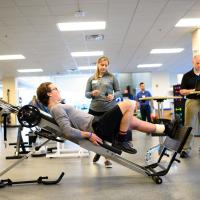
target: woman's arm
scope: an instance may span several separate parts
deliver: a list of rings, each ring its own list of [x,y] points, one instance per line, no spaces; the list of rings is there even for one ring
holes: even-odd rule
[[[116,77],[114,75],[113,78],[113,83],[114,97],[115,98],[121,97],[122,99],[122,95],[120,90],[119,83]]]
[[[87,98],[92,98],[92,80],[93,79],[89,78],[86,85],[85,96]]]
[[[69,116],[66,112],[64,108],[60,106],[56,106],[58,107],[54,108],[51,110],[53,118],[55,119],[60,128],[63,135],[61,136],[67,139],[74,138],[72,139],[79,140],[83,138],[86,138],[90,140],[93,143],[97,145],[99,144],[97,143],[102,143],[101,137],[100,139],[95,133],[92,133],[88,131],[82,131],[78,129],[71,126],[71,122],[70,121]]]

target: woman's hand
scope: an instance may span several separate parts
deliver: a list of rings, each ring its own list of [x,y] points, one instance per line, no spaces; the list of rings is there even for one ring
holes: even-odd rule
[[[93,97],[98,96],[100,95],[100,91],[98,90],[93,90],[92,92],[92,96],[95,96]]]
[[[103,144],[103,142],[101,138],[96,135],[96,134],[91,132],[81,131],[81,135],[84,139],[85,138],[89,139],[89,141],[96,145]]]
[[[114,95],[110,94],[109,93],[106,97],[106,98],[108,101],[112,101],[114,99]]]
[[[95,133],[90,133],[91,135],[89,139],[93,144],[98,145],[100,144],[98,143],[102,144],[103,143],[102,139],[98,137]]]

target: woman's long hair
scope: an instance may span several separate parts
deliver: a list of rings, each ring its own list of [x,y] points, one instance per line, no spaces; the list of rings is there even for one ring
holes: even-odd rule
[[[109,61],[108,57],[104,56],[103,56],[99,58],[98,57],[96,64],[97,68],[95,74],[94,73],[94,78],[95,80],[99,78],[100,74],[98,66],[99,63],[103,61],[107,61],[109,66]],[[110,76],[114,76],[112,74],[107,71],[107,75],[108,73]]]

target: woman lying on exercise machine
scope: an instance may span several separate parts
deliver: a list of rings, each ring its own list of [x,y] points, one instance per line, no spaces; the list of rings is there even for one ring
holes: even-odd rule
[[[65,104],[60,104],[61,98],[60,93],[57,87],[54,83],[50,82],[43,82],[37,89],[37,97],[44,106],[48,106],[48,108],[53,117],[56,121],[60,128],[64,138],[68,139],[71,138],[77,140],[85,138],[89,139],[92,143],[97,145],[101,144],[103,140],[111,142],[113,146],[122,150],[128,153],[135,154],[137,151],[128,144],[124,139],[128,129],[141,131],[147,133],[155,133],[162,136],[166,135],[172,138],[178,126],[177,120],[166,124],[154,124],[147,122],[141,120],[133,116],[134,108],[133,104],[128,100],[119,103],[112,109],[107,112],[102,116],[98,119],[93,116],[89,114],[76,109],[72,106]]]

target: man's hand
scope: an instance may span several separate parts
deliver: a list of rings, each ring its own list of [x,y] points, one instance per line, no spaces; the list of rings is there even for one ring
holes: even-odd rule
[[[195,89],[181,89],[180,92],[180,94],[186,96],[184,95],[188,95],[195,91]]]
[[[196,89],[191,89],[189,93],[190,94],[192,94],[195,90]]]

